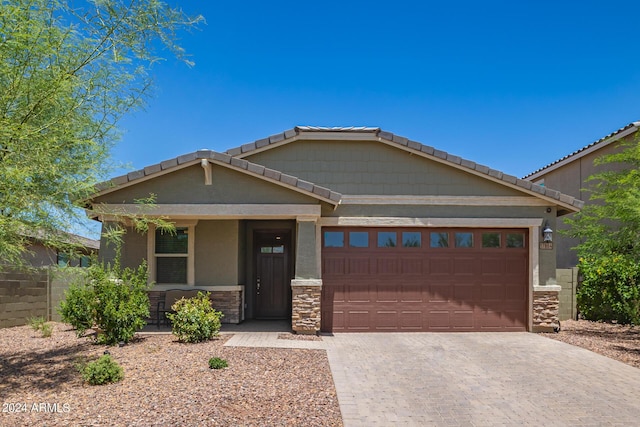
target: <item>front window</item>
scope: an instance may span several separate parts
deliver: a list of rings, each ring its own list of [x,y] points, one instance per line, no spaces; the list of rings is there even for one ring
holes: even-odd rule
[[[155,235],[155,252],[156,262],[155,281],[159,284],[164,284],[168,283],[177,284],[184,284],[188,283],[189,234],[187,227],[177,227],[174,233],[164,232],[161,230],[156,230]]]

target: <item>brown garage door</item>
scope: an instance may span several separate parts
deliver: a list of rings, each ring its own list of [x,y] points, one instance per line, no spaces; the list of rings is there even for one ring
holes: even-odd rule
[[[527,326],[528,248],[527,229],[421,229],[355,228],[322,228],[322,269],[323,279],[322,302],[322,330],[326,332],[405,331],[525,331]]]

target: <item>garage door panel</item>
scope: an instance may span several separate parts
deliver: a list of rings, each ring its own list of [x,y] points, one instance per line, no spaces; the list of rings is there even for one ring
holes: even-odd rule
[[[357,303],[370,302],[372,298],[372,295],[375,296],[375,286],[372,290],[372,285],[366,285],[351,284],[344,287],[345,291],[346,299],[345,301],[349,303]]]
[[[348,275],[371,275],[370,266],[370,258],[348,258]]]
[[[460,303],[464,302],[466,304],[472,304],[474,300],[474,291],[477,287],[472,284],[467,284],[453,283],[453,294],[451,299]]]
[[[433,276],[443,275],[448,276],[452,274],[453,270],[453,260],[447,257],[443,257],[429,257],[429,263],[428,261],[429,269],[429,274]]]
[[[528,271],[528,252],[522,248],[482,248],[481,230],[476,230],[473,240],[478,243],[474,248],[429,247],[430,232],[422,230],[418,246],[374,248],[336,247],[323,249],[322,331],[523,331],[527,329]],[[375,232],[377,228],[336,228],[336,229]],[[397,236],[402,236],[408,229],[396,229]],[[438,234],[453,236],[454,232],[445,230]],[[384,232],[394,232],[395,229],[384,228]],[[417,229],[411,229],[412,235],[418,233]]]
[[[463,275],[472,276],[478,273],[478,260],[472,257],[458,257],[454,258],[453,267],[453,274],[456,276],[465,276]]]
[[[399,329],[399,325],[398,312],[394,310],[377,310],[374,317],[375,329],[379,331],[385,330],[396,331]]]
[[[401,330],[423,330],[423,312],[420,310],[402,310],[400,314],[399,322]]]
[[[485,258],[487,257],[481,259],[481,273],[483,276],[500,275],[505,274],[505,260],[500,258],[495,257]]]
[[[439,283],[437,284],[431,284],[429,287],[428,302],[434,303],[439,302],[447,302],[451,299],[452,295],[452,285],[449,283]]]
[[[328,276],[341,276],[345,274],[345,262],[344,258],[324,257],[322,263],[323,275]]]
[[[366,310],[350,310],[345,313],[345,329],[351,331],[366,331],[371,329],[370,311]]]
[[[480,297],[481,303],[488,302],[500,302],[505,300],[505,287],[498,283],[486,283],[484,284],[480,284]]]
[[[406,303],[421,303],[423,300],[423,293],[424,285],[420,284],[407,284],[405,283],[400,285],[399,292],[399,298],[401,302]]]
[[[401,292],[400,289],[400,285],[379,285],[375,286],[376,290],[376,297],[375,301],[379,303],[396,303],[400,300],[400,296]]]
[[[404,276],[410,275],[421,276],[424,274],[428,274],[428,264],[424,258],[406,258],[400,260],[400,274]]]

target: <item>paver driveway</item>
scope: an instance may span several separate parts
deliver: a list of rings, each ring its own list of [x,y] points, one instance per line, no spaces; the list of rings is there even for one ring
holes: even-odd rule
[[[327,350],[345,426],[445,425],[482,426],[506,425],[567,426],[640,425],[640,370],[586,350],[530,333],[368,333],[364,334],[339,334],[323,337]]]

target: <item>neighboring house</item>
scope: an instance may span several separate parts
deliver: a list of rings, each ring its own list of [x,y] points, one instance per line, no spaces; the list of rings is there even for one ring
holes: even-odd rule
[[[24,256],[25,261],[30,265],[34,267],[44,267],[53,265],[64,266],[89,267],[91,255],[97,255],[101,243],[97,240],[91,239],[73,234],[64,232],[63,236],[66,242],[75,244],[79,247],[74,254],[70,254],[56,248],[47,245],[36,235],[28,237],[29,242],[28,251]]]
[[[583,203],[575,198],[373,127],[341,128],[299,127],[222,153],[200,150],[121,176],[101,185],[86,207],[90,215],[106,224],[124,212],[141,213],[134,201],[155,193],[157,204],[144,210],[145,214],[167,217],[176,223],[178,233],[171,235],[152,230],[145,236],[131,231],[124,236],[123,265],[132,267],[147,259],[150,269],[152,310],[167,289],[197,288],[211,291],[215,305],[225,313],[224,321],[237,323],[245,319],[291,318],[294,332],[341,331],[532,331],[557,326],[556,260],[553,245],[541,242],[544,227],[555,229],[557,217],[579,211]],[[102,257],[113,256],[102,246]]]
[[[640,122],[633,122],[622,128],[546,166],[522,178],[537,184],[555,189],[589,203],[590,193],[583,190],[590,188],[591,184],[586,181],[593,174],[607,170],[617,170],[623,166],[611,164],[596,166],[593,161],[602,156],[619,152],[623,149],[620,144],[634,141],[640,128]],[[571,268],[577,266],[578,261],[576,252],[572,249],[580,242],[557,233],[555,239],[556,243],[557,263],[557,268]],[[568,228],[560,218],[557,227],[560,231]]]

